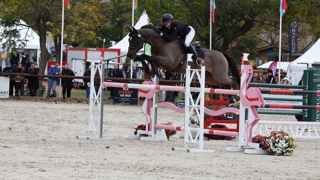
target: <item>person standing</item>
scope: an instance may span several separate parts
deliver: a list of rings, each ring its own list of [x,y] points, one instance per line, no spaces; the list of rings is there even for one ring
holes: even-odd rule
[[[50,95],[51,89],[53,93],[53,97],[56,97],[56,87],[58,79],[58,78],[53,77],[49,77],[48,79],[48,83],[47,98],[51,97],[50,96]],[[53,67],[52,65],[49,70],[48,75],[58,75],[60,74],[60,70],[58,62],[55,62]]]
[[[127,69],[126,73],[126,77],[124,78],[131,78],[131,66],[128,66]],[[134,70],[132,73],[132,78],[136,78],[136,73]]]
[[[19,75],[14,77],[15,85],[14,84],[15,90],[15,96],[17,96],[18,98],[20,90],[22,85],[23,82],[24,84],[24,77],[20,77]],[[22,65],[23,64],[19,62],[17,65],[17,67],[15,71],[15,73],[24,73],[25,70],[24,69]]]
[[[38,77],[28,77],[28,88],[30,92],[30,96],[36,96],[36,92],[39,87],[39,81]],[[39,69],[37,68],[36,67],[36,63],[34,62],[32,62],[30,68],[28,70],[28,74],[38,75],[37,74],[39,73]]]
[[[277,84],[276,79],[273,75],[273,71],[271,70],[269,70],[267,76],[266,83],[271,84]]]
[[[13,79],[13,76],[10,76],[9,74],[8,78],[10,78],[9,87],[9,96],[13,96],[13,91],[14,83],[15,83]],[[14,71],[12,67],[11,68],[11,64],[12,63],[8,62],[7,61],[6,66],[7,67],[3,68],[3,73],[14,73]]]
[[[13,52],[12,56],[10,60],[11,66],[13,71],[14,70],[15,70],[18,63],[20,59],[20,55],[19,57],[20,54],[16,52]]]
[[[22,66],[24,69],[28,69],[30,66],[28,55],[24,53],[22,53],[22,57],[21,60]]]
[[[114,67],[113,71],[112,69],[111,77],[118,78],[124,78],[124,76],[122,70],[119,69],[119,65],[117,64],[115,64]],[[111,98],[112,100],[113,96],[113,89],[115,88],[110,88],[110,96],[109,100]]]
[[[63,89],[62,93],[63,95],[63,99],[65,99],[65,95],[67,92],[67,98],[70,98],[71,94],[71,90],[73,86],[72,80],[74,79],[68,78],[62,78],[62,85]],[[62,75],[69,76],[75,76],[74,72],[68,68],[68,64],[65,64],[64,66],[64,70],[62,71]]]
[[[86,98],[89,98],[90,96],[90,79],[83,79],[85,87],[86,87]],[[83,76],[86,76],[91,77],[91,66],[89,66],[88,70],[87,68]]]

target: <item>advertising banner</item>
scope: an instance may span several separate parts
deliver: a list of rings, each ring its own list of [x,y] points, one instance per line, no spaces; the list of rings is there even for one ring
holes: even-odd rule
[[[137,105],[138,101],[138,91],[140,90],[136,89],[120,88],[113,88],[113,104],[124,103],[133,105]]]
[[[4,77],[0,77],[0,98],[9,98],[9,88],[10,78]]]

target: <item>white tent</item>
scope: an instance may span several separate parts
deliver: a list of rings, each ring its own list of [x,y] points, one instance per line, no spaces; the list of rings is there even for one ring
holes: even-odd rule
[[[109,48],[116,48],[120,49],[120,51],[121,55],[125,55],[127,53],[129,45],[129,34],[127,34],[123,39],[111,47]],[[146,12],[147,11],[144,11],[136,24],[135,24],[134,28],[139,29],[143,26],[149,24],[150,22],[149,18]],[[121,58],[121,62],[123,62],[125,61],[125,57],[123,58]],[[144,49],[140,50],[143,51],[143,50]]]
[[[128,40],[129,38],[129,34],[127,34],[124,38],[113,46],[110,48],[118,48],[122,51],[120,52],[127,52],[128,50],[129,44]],[[149,24],[150,21],[148,16],[146,12],[147,11],[144,11],[138,21],[135,25],[134,27],[135,29],[139,29],[143,26],[147,24]]]
[[[16,40],[20,40],[25,39],[26,41],[26,46],[23,47],[23,49],[40,49],[40,39],[38,34],[34,32],[31,28],[27,27],[26,28],[27,24],[22,20],[20,20],[20,24],[22,25],[15,26],[9,29],[13,30],[15,29],[19,31],[20,33],[20,38]],[[6,39],[2,38],[1,39],[1,44],[7,41]],[[4,30],[3,27],[0,27],[1,32],[2,31]],[[14,38],[13,40],[15,40]]]
[[[12,30],[15,29],[19,31],[20,33],[20,38],[18,39],[25,39],[26,41],[26,45],[22,47],[16,47],[17,50],[23,50],[29,55],[30,61],[33,61],[32,56],[36,56],[37,58],[37,63],[40,63],[38,62],[40,55],[40,39],[38,34],[30,28],[25,26],[27,26],[27,24],[22,20],[20,20],[20,24],[22,25],[15,26],[11,28]],[[6,39],[2,38],[1,37],[0,43],[1,45],[7,41]],[[3,27],[0,27],[0,31],[4,31]]]
[[[287,76],[291,78],[293,84],[297,85],[303,75],[303,70],[305,70],[309,68],[307,67],[312,67],[312,64],[315,62],[320,62],[320,38],[310,49],[298,58],[290,63],[287,70]]]
[[[290,63],[291,62],[281,62],[279,67],[279,63],[277,63],[277,69],[279,69],[279,68],[283,70],[287,70],[287,68]],[[271,64],[272,63],[275,61],[270,61],[257,67],[257,69],[269,69],[269,68]]]

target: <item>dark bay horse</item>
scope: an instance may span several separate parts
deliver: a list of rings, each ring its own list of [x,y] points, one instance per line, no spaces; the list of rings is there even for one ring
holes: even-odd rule
[[[179,44],[178,38],[170,42],[165,42],[160,35],[156,32],[154,27],[150,25],[145,25],[139,30],[134,29],[129,29],[129,49],[127,55],[128,58],[142,61],[147,60],[152,66],[153,62],[156,66],[161,67],[171,72],[185,74],[187,62],[187,55],[183,53]],[[232,85],[235,87],[240,84],[240,78],[236,64],[234,60],[226,54],[222,53],[218,51],[206,49],[202,48],[205,54],[204,63],[206,70],[205,80],[207,84],[221,86],[228,88]],[[144,54],[138,56],[137,53],[142,48],[145,43],[151,44],[151,51],[152,57]],[[193,62],[188,62],[192,69],[199,69],[200,67],[196,64],[194,58]],[[230,68],[233,78],[230,78],[228,74]]]

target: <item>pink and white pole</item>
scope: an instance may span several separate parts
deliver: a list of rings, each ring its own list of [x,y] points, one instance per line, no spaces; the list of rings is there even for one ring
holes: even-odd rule
[[[186,91],[185,87],[180,86],[176,86],[158,85],[154,85],[138,84],[122,83],[108,82],[104,82],[103,85],[105,87],[109,87],[128,88],[134,89],[149,90],[153,90],[158,91],[162,90],[169,91],[184,92]],[[239,94],[239,90],[218,89],[213,88],[204,88],[204,93],[213,94],[229,94],[234,95]],[[190,92],[200,92],[201,90],[201,88],[190,87]]]
[[[238,136],[239,133],[237,132],[228,131],[218,130],[204,129],[203,132],[205,134],[219,135],[224,136]],[[163,129],[179,131],[185,131],[185,128],[181,126],[177,126],[167,125],[157,124],[155,127],[159,129]],[[198,132],[198,128],[189,128],[191,132]]]

